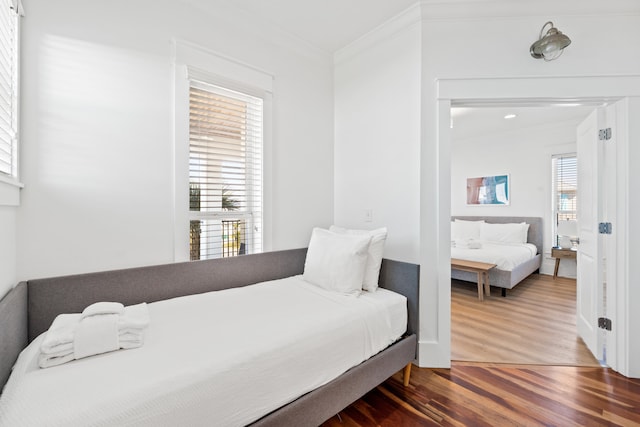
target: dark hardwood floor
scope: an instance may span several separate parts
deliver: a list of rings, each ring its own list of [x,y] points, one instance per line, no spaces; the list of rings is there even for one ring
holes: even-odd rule
[[[322,425],[326,427],[475,426],[640,426],[640,379],[629,379],[599,365],[576,335],[575,312],[575,280],[533,274],[503,298],[492,288],[492,296],[479,303],[474,285],[453,282],[452,293],[452,369],[434,369],[413,367],[409,387],[403,387],[400,372]],[[510,325],[506,329],[495,325]]]
[[[353,404],[323,424],[323,427],[392,426],[610,426],[640,426],[640,380],[626,378],[608,369],[596,367],[547,366],[527,365],[501,365],[484,363],[454,362],[451,369],[413,368],[409,387],[403,387],[401,373],[397,374]]]

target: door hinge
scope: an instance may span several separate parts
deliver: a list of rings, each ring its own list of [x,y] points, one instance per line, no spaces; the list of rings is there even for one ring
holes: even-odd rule
[[[611,128],[608,128],[604,129],[600,129],[599,132],[599,140],[610,140],[612,136],[612,130]]]
[[[610,319],[602,317],[600,318],[598,318],[598,326],[600,329],[604,329],[608,331],[611,331],[612,329],[612,323],[611,319]]]
[[[600,234],[612,234],[612,224],[609,222],[602,222],[598,224],[599,235]]]

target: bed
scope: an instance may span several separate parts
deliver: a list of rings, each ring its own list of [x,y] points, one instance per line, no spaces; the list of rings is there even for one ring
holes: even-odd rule
[[[452,242],[451,257],[465,260],[496,264],[496,267],[489,270],[489,279],[491,286],[500,287],[502,292],[502,296],[506,296],[507,289],[511,289],[531,274],[539,270],[542,261],[543,239],[543,233],[542,218],[536,217],[507,217],[485,216],[452,216],[451,221],[457,221],[474,222],[483,221],[488,224],[518,224],[525,223],[529,225],[526,231],[526,241],[518,242],[507,242],[483,241],[478,234],[469,240],[478,239],[475,244],[456,244],[456,236],[452,235]],[[452,279],[473,282],[477,282],[477,275],[473,273],[452,269],[451,274]]]
[[[187,366],[179,367],[190,372],[187,382],[182,374],[183,400],[177,405],[163,399],[161,389],[175,387],[172,365],[184,339],[179,322],[174,328],[174,334],[163,342],[177,344],[163,349],[168,358],[134,368],[121,368],[123,376],[134,376],[143,370],[149,371],[159,391],[158,398],[141,405],[125,407],[135,417],[127,419],[134,425],[174,425],[180,421],[193,425],[208,425],[215,421],[210,412],[216,405],[229,406],[226,425],[243,425],[247,419],[255,426],[319,425],[414,360],[416,350],[418,266],[384,259],[380,271],[380,295],[387,298],[389,313],[397,312],[397,306],[406,304],[405,317],[396,315],[396,321],[375,315],[366,322],[370,329],[393,329],[390,335],[368,341],[340,343],[356,347],[355,367],[335,367],[333,373],[323,371],[313,372],[313,360],[301,355],[290,340],[294,332],[307,331],[316,343],[315,351],[323,361],[332,356],[332,351],[322,353],[329,345],[307,320],[310,311],[326,312],[345,302],[344,298],[333,302],[329,293],[307,285],[299,278],[304,269],[307,249],[298,249],[215,260],[174,264],[28,281],[19,284],[0,301],[0,382],[5,385],[18,354],[28,347],[15,368],[16,372],[29,371],[28,343],[41,337],[57,314],[81,311],[92,302],[117,300],[127,305],[148,301],[151,316],[161,323],[175,317],[176,301],[179,305],[190,299],[201,301],[212,291],[231,290],[229,300],[217,303],[220,309],[210,312],[211,320],[221,322],[227,314],[223,307],[238,306],[238,301],[246,301],[246,306],[258,310],[266,299],[275,298],[292,309],[280,316],[294,321],[284,323],[288,329],[273,334],[268,340],[272,345],[268,362],[262,371],[243,360],[245,351],[234,351],[242,340],[265,338],[262,329],[255,327],[256,320],[240,316],[241,321],[224,330],[230,345],[218,351],[219,355],[236,361],[236,368],[215,377],[215,384],[197,381],[205,365],[200,352],[191,352]],[[150,350],[163,340],[155,340],[150,326],[146,344],[138,349],[82,359],[72,363],[86,366],[86,375],[78,374],[88,396],[75,396],[79,404],[98,402],[99,388],[89,386],[99,380],[104,392],[117,392],[117,377],[90,376],[113,356],[123,359],[132,358],[136,353]],[[249,398],[251,394],[261,395],[257,383],[270,384],[281,403],[268,403],[257,411]],[[315,382],[304,383],[296,395],[289,394],[295,386],[277,387],[297,379],[305,371],[311,371]],[[40,392],[47,394],[64,376],[65,366],[60,366],[41,371],[59,371]],[[310,292],[320,301],[308,306],[296,304],[298,292]],[[365,302],[361,310],[368,311],[371,305],[385,304],[368,300],[366,296],[347,300]],[[247,418],[232,418],[244,407],[253,411]],[[256,287],[257,295],[251,302],[241,295]],[[52,408],[63,406],[64,396],[51,398]],[[289,370],[280,370],[270,362],[286,360]],[[238,381],[243,375],[255,381],[256,394],[251,385]],[[331,335],[340,334],[348,320],[342,319]],[[215,346],[223,337],[214,335],[204,346]],[[119,423],[110,414],[105,423]],[[26,412],[30,404],[23,399],[24,407],[18,411]],[[368,346],[372,357],[361,351]],[[6,391],[16,386],[9,381]],[[114,408],[97,408],[109,412]],[[262,325],[269,330],[273,325]]]

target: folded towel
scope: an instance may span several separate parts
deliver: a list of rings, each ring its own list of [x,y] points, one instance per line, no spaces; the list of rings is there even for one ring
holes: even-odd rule
[[[77,359],[120,349],[129,349],[139,347],[144,344],[144,331],[149,324],[148,306],[144,303],[118,309],[117,303],[98,303],[86,308],[83,313],[58,315],[45,335],[40,349],[39,362],[40,367],[44,368],[54,366]]]
[[[95,315],[81,319],[76,330],[73,342],[74,346],[74,357],[77,359],[108,352],[114,351],[119,349],[119,341],[118,322],[119,314],[104,314],[100,315]]]

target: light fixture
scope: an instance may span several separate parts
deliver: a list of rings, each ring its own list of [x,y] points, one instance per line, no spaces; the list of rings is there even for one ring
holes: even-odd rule
[[[517,117],[517,115],[512,113],[508,114],[507,113],[504,117],[504,119],[508,119],[506,120],[512,119]]]
[[[531,56],[537,59],[542,58],[546,61],[550,61],[559,57],[563,51],[571,42],[570,38],[554,27],[552,21],[547,21],[542,28],[538,40],[533,43],[530,48],[530,52]],[[545,32],[545,30],[549,25],[550,27]]]

